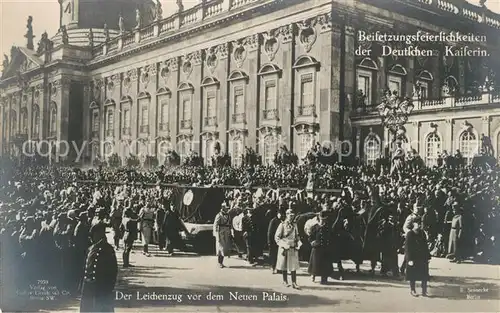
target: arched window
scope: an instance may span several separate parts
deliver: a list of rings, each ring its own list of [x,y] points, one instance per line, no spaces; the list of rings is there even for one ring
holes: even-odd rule
[[[28,132],[28,113],[26,108],[23,108],[21,112],[21,122],[20,129],[22,134],[27,134]]]
[[[275,153],[277,152],[277,141],[275,137],[271,135],[264,137],[263,151],[264,163],[265,165],[269,165],[273,164],[274,160]]]
[[[243,140],[241,137],[237,136],[237,137],[232,138],[230,142],[230,147],[231,165],[237,167],[241,166],[242,165],[243,157]]]
[[[298,156],[300,160],[304,159],[309,151],[313,146],[315,141],[314,134],[308,133],[302,133],[304,134],[299,134],[299,151]]]
[[[427,165],[432,167],[433,166],[437,165],[437,161],[438,157],[441,152],[442,148],[441,138],[436,133],[432,133],[427,136],[426,141],[426,161]]]
[[[105,142],[104,147],[104,156],[107,160],[113,153],[113,146],[111,142]]]
[[[184,159],[189,156],[191,148],[191,143],[189,139],[184,139],[180,141],[178,145],[179,147],[179,156],[181,160],[181,162],[184,162]]]
[[[157,158],[159,161],[159,165],[163,165],[165,161],[169,148],[169,142],[164,140],[163,140],[158,143],[157,152]]]
[[[214,140],[209,139],[205,141],[205,149],[204,158],[205,164],[210,165],[208,166],[212,165],[212,157],[214,154]]]
[[[50,129],[49,133],[51,137],[56,136],[57,128],[57,107],[55,103],[52,103],[51,105],[49,117],[49,125]]]
[[[39,107],[36,103],[33,107],[32,116],[32,134],[35,138],[36,137],[39,135],[40,123],[40,112]]]
[[[17,133],[17,112],[15,110],[11,110],[11,123],[10,127],[11,135],[13,135]]]
[[[110,106],[111,107],[108,107],[106,114],[106,136],[109,137],[113,137],[114,131],[114,108]]]
[[[471,131],[473,130],[465,130],[460,134],[459,139],[459,149],[464,159],[466,160],[467,164],[471,163],[474,156],[478,151],[478,141],[476,135]]]
[[[377,160],[380,156],[381,148],[381,144],[379,139],[374,135],[369,135],[366,140],[364,146],[365,157],[365,161],[367,165],[375,165]]]

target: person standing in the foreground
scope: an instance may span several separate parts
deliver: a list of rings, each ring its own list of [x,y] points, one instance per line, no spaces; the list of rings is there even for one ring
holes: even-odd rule
[[[289,286],[287,274],[290,270],[292,279],[292,287],[295,289],[300,289],[296,281],[297,277],[296,272],[300,267],[298,251],[299,249],[299,235],[297,227],[294,220],[295,219],[295,215],[291,209],[286,210],[286,219],[278,227],[275,236],[275,240],[279,248],[278,251],[276,269],[282,271],[283,279],[283,284],[288,287]]]
[[[85,273],[80,308],[80,312],[114,312],[113,291],[117,277],[117,261],[113,247],[107,242],[105,232],[106,228],[103,223],[97,223],[90,228],[90,235],[93,245],[90,247],[86,262]]]
[[[224,257],[229,255],[232,246],[231,237],[231,222],[230,217],[228,213],[228,207],[226,203],[222,203],[221,211],[216,215],[213,227],[213,234],[216,240],[216,253],[218,258],[218,262],[220,269],[225,267],[223,263]]]
[[[322,210],[319,215],[320,222],[311,231],[310,239],[312,248],[310,258],[308,271],[313,277],[317,276],[321,276],[321,284],[327,284],[328,277],[332,274],[333,270],[331,252],[330,254],[331,246],[331,240],[332,236],[331,229],[327,223],[328,213]]]
[[[407,263],[406,280],[410,280],[411,296],[418,296],[415,289],[416,287],[416,281],[422,281],[422,296],[427,296],[427,283],[429,279],[429,261],[431,257],[429,252],[426,238],[424,233],[421,229],[421,219],[418,217],[413,220],[413,229],[407,233],[405,244],[405,259]]]

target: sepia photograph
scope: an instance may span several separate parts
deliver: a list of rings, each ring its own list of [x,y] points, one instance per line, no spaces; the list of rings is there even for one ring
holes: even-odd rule
[[[500,0],[0,0],[0,167],[0,312],[467,312],[500,312],[500,247],[495,244],[500,231]]]

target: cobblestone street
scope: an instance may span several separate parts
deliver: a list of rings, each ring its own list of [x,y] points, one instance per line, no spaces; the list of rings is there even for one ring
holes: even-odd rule
[[[131,256],[131,260],[134,267],[126,269],[120,267],[117,288],[117,297],[122,298],[116,302],[116,312],[173,312],[177,311],[190,312],[200,311],[207,312],[229,312],[298,311],[321,312],[344,311],[357,312],[366,311],[379,312],[383,311],[442,312],[496,312],[500,310],[499,283],[499,266],[466,263],[460,264],[449,263],[446,259],[432,259],[431,264],[430,298],[410,296],[407,283],[401,279],[381,278],[377,273],[375,277],[368,275],[369,265],[367,261],[362,267],[360,274],[354,274],[354,265],[350,262],[344,262],[344,267],[349,270],[344,281],[331,280],[330,285],[321,285],[312,282],[306,271],[305,263],[299,275],[298,282],[302,289],[296,290],[281,285],[281,275],[272,275],[269,268],[261,266],[253,267],[247,265],[245,261],[235,257],[230,258],[225,261],[227,268],[222,269],[218,268],[215,256],[202,256],[186,253],[178,253],[171,257],[153,247],[151,257],[146,257],[137,248]],[[164,300],[146,300],[159,294],[168,295]],[[121,249],[116,254],[121,265]]]

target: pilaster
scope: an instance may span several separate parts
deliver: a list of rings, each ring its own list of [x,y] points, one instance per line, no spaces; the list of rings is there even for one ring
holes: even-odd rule
[[[344,84],[343,115],[343,139],[351,138],[351,133],[352,129],[350,117],[351,113],[354,109],[355,104],[356,80],[356,75],[355,52],[356,48],[355,43],[355,35],[358,31],[353,27],[345,24],[344,29],[344,41],[345,47],[344,54]],[[361,132],[358,126],[357,132]]]
[[[491,136],[492,134],[490,132],[491,117],[488,115],[484,115],[486,116],[482,116],[481,121],[482,119],[482,133],[486,136]]]
[[[259,89],[260,79],[257,75],[262,64],[261,57],[262,38],[256,34],[247,38],[245,42],[250,43],[244,47],[249,50],[247,58],[248,62],[248,72],[250,77],[247,91],[245,108],[246,124],[248,131],[248,137],[246,138],[245,145],[251,147],[255,147],[255,151],[259,152],[260,146],[257,139],[257,131],[258,119],[260,115],[260,110],[261,110],[259,98]]]
[[[454,148],[453,142],[455,139],[454,140],[453,130],[454,120],[450,118],[445,120],[445,124],[446,126],[445,130],[446,134],[444,136],[450,140],[445,141],[444,147],[446,147],[443,149],[448,151],[448,154],[452,155],[453,153],[453,146]]]
[[[281,88],[279,88],[280,99],[279,104],[279,114],[281,129],[281,140],[280,144],[285,144],[293,152],[293,140],[292,129],[291,127],[293,123],[292,116],[292,109],[294,106],[293,95],[295,78],[294,80],[295,73],[293,66],[295,59],[295,51],[294,47],[295,35],[294,25],[290,24],[282,27],[279,30],[281,41],[281,47],[283,67],[282,76],[280,80],[281,84]]]

